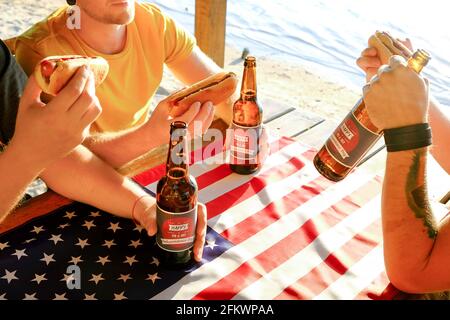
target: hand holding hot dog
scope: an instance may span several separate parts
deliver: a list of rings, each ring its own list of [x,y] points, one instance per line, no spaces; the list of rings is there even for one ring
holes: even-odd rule
[[[95,121],[101,112],[101,106],[95,94],[94,76],[86,66],[78,69],[73,77],[52,101],[46,105],[40,101],[40,95],[42,91],[33,75],[30,78],[21,99],[18,112],[15,131],[11,144],[25,148],[30,159],[44,167],[67,154],[83,141],[88,134],[90,124]]]

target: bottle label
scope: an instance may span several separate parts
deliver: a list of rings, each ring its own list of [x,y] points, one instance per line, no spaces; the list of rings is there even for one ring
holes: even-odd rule
[[[156,240],[159,247],[167,251],[174,252],[181,252],[189,249],[193,247],[197,222],[197,206],[191,210],[180,213],[174,213],[163,210],[157,204],[157,222],[158,230]]]
[[[246,127],[238,125],[233,122],[231,129],[233,137],[231,143],[230,152],[231,150],[230,164],[258,164],[257,158],[259,150],[259,139],[261,135],[262,130],[262,126]]]
[[[353,168],[382,135],[371,131],[362,125],[360,121],[355,117],[353,112],[351,112],[338,127],[327,141],[325,146],[330,155],[339,163],[344,166],[349,168]]]

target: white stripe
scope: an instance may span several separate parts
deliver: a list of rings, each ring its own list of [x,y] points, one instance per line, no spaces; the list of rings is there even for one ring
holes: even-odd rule
[[[314,217],[319,215],[326,209],[366,183],[370,179],[373,177],[365,174],[359,170],[341,182],[333,185],[318,195],[311,199],[248,239],[238,245],[231,248],[209,263],[203,265],[196,270],[190,273],[171,286],[154,297],[153,299],[190,299],[200,292],[235,270],[243,263],[253,258],[266,250],[302,226],[305,222]]]
[[[309,149],[307,147],[297,143],[293,143],[287,146],[286,146],[274,154],[269,156],[260,171],[254,174],[248,175],[231,174],[201,190],[199,193],[199,202],[207,203],[228,192],[250,181],[256,176],[258,176],[274,168],[282,165],[294,157],[300,156],[303,153]]]
[[[308,162],[301,170],[290,176],[277,182],[272,183],[264,188],[256,194],[227,210],[215,217],[208,220],[208,225],[212,228],[219,234],[243,221],[255,213],[265,208],[271,203],[279,200],[288,194],[317,178],[320,175],[311,162]]]
[[[272,299],[279,295],[285,288],[296,282],[324,261],[327,256],[342,246],[354,237],[354,235],[361,231],[380,217],[380,194],[367,204],[353,213],[335,226],[321,234],[305,248],[285,262],[253,283],[236,295],[233,299]]]
[[[318,300],[325,300],[336,299],[347,300],[354,299],[363,289],[368,287],[385,269],[383,251],[382,245],[380,244],[372,250],[362,259],[353,265],[348,271],[321,293],[313,299]]]

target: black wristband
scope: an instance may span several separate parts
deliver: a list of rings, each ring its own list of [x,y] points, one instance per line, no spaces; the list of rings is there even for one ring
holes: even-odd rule
[[[432,145],[432,138],[431,129],[428,123],[422,123],[403,127],[388,129],[384,129],[384,136],[387,149],[388,152],[395,152],[400,151],[411,150],[426,147]]]

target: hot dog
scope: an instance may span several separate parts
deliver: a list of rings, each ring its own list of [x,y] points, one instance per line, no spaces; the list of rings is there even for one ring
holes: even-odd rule
[[[75,56],[52,56],[42,59],[36,66],[34,72],[35,77],[38,84],[45,93],[52,95],[56,95],[67,83],[81,66],[88,65],[93,72],[96,86],[100,85],[105,79],[109,70],[109,65],[107,61],[100,57],[86,57],[74,55]]]
[[[412,56],[412,52],[405,46],[400,42],[391,36],[388,32],[376,31],[374,35],[369,38],[369,46],[376,48],[382,64],[389,64],[389,60],[392,55],[399,55],[407,59]]]
[[[167,99],[170,103],[172,108],[171,115],[174,117],[178,116],[183,113],[195,102],[205,103],[205,102],[210,101],[215,105],[219,104],[229,98],[235,92],[238,81],[236,75],[232,72],[220,72],[172,94]]]

